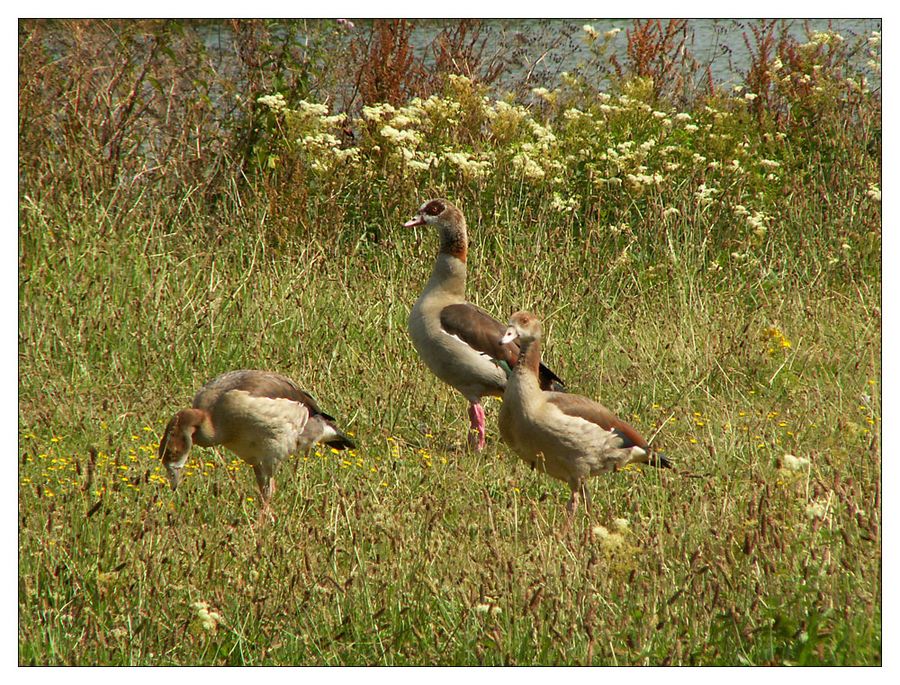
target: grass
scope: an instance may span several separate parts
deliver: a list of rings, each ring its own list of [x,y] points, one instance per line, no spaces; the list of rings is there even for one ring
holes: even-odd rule
[[[673,174],[660,189],[577,190],[579,212],[559,213],[551,184],[505,170],[485,182],[437,170],[420,183],[368,152],[340,184],[301,177],[289,212],[251,178],[248,194],[225,188],[214,212],[198,204],[189,186],[177,196],[148,189],[127,202],[75,187],[44,193],[26,183],[19,199],[19,664],[188,665],[881,664],[881,422],[880,206],[866,196],[881,163],[852,137],[867,131],[838,124],[818,149],[798,129],[789,140],[793,178],[746,193],[769,218],[766,231],[752,233],[731,207],[757,176],[719,183],[727,197],[704,210],[696,195],[697,170]],[[432,189],[460,203],[470,221],[469,296],[501,319],[524,307],[545,319],[545,359],[574,392],[597,398],[654,440],[677,463],[674,472],[631,468],[591,481],[594,509],[565,526],[568,488],[524,467],[498,439],[496,401],[488,402],[488,448],[479,456],[465,451],[465,401],[426,372],[406,334],[407,312],[427,279],[437,242],[434,235],[401,227]],[[254,527],[259,506],[250,469],[225,450],[194,448],[184,484],[173,494],[164,483],[155,451],[164,425],[206,379],[236,367],[273,369],[297,379],[359,442],[356,452],[313,451],[283,464],[277,475],[276,524]],[[638,127],[625,128],[604,130],[610,145],[638,135]]]
[[[576,392],[599,398],[657,440],[679,464],[675,473],[632,470],[594,481],[595,510],[563,533],[565,488],[518,464],[493,430],[487,451],[479,457],[460,450],[466,424],[463,401],[424,371],[405,335],[405,316],[430,267],[435,237],[389,226],[390,247],[354,256],[309,245],[274,255],[252,236],[253,222],[215,244],[183,237],[204,234],[202,227],[136,226],[115,243],[68,239],[50,219],[28,235],[32,277],[21,296],[20,467],[20,663],[134,664],[447,664],[874,663],[879,657],[879,320],[870,312],[878,293],[858,282],[854,290],[783,285],[756,302],[743,284],[709,278],[626,283],[602,267],[588,273],[574,244],[556,246],[553,269],[522,269],[548,258],[523,236],[510,262],[485,253],[486,227],[473,227],[470,291],[476,301],[501,315],[524,305],[547,314],[547,359]],[[224,451],[195,449],[194,470],[177,494],[166,489],[154,452],[164,423],[208,377],[238,366],[276,369],[299,379],[360,441],[356,455],[314,453],[281,467],[277,525],[253,529],[257,506],[251,473]],[[624,546],[609,550],[591,530],[620,516],[630,522]],[[224,618],[214,634],[196,628],[191,603],[208,601]],[[778,466],[785,452],[808,457],[812,465],[798,473]],[[791,341],[770,353],[772,324]],[[810,518],[807,507],[823,503],[824,517]]]

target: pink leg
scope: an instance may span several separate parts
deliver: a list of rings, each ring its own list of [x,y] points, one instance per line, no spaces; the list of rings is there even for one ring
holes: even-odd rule
[[[472,403],[469,407],[469,415],[471,426],[471,430],[469,434],[469,444],[474,450],[479,451],[485,447],[486,440],[485,419],[485,413],[483,407],[480,403]]]

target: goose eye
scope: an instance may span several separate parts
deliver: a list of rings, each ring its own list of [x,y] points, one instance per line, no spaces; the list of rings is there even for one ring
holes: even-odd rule
[[[431,216],[437,216],[445,210],[444,206],[441,202],[433,201],[428,203],[424,209],[425,213]]]

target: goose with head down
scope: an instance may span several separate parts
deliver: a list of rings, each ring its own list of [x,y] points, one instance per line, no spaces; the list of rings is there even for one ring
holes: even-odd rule
[[[265,511],[275,490],[274,473],[279,463],[288,456],[307,450],[315,442],[323,443],[340,450],[354,448],[354,442],[338,428],[334,418],[321,411],[313,398],[290,379],[279,374],[255,370],[237,370],[220,375],[203,386],[194,397],[192,407],[177,412],[168,423],[159,446],[159,455],[173,491],[180,484],[191,447],[195,444],[204,447],[221,445],[229,449],[253,468]]]
[[[466,287],[468,238],[465,218],[460,210],[445,199],[433,199],[423,204],[413,218],[404,225],[408,227],[430,226],[437,230],[440,242],[439,251],[429,280],[410,312],[408,330],[414,346],[424,362],[437,377],[458,391],[468,400],[470,424],[469,443],[477,451],[485,446],[485,415],[481,400],[485,396],[502,397],[507,383],[508,370],[515,366],[520,349],[514,341],[501,341],[505,326],[485,311],[466,300]],[[562,381],[548,368],[539,363],[538,369],[540,388],[563,391]]]
[[[518,341],[520,348],[519,357],[506,388],[499,418],[500,431],[503,439],[526,463],[569,485],[571,496],[567,507],[571,516],[577,508],[579,497],[583,492],[586,506],[590,507],[590,497],[586,482],[587,478],[608,471],[613,471],[630,463],[648,464],[663,468],[672,468],[668,458],[654,451],[637,431],[602,405],[585,397],[566,393],[542,391],[539,381],[540,348],[542,329],[540,321],[528,312],[521,311],[514,313],[500,342]]]

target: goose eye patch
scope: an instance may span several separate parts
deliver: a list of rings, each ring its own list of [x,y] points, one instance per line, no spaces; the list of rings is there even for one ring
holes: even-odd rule
[[[424,210],[425,213],[432,216],[436,216],[443,212],[445,208],[443,204],[437,201],[433,201],[427,204]]]

